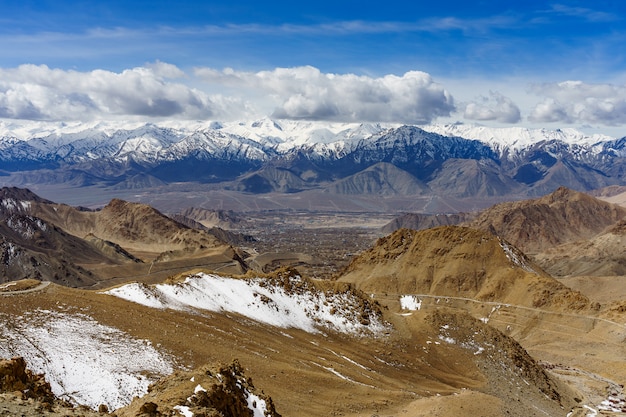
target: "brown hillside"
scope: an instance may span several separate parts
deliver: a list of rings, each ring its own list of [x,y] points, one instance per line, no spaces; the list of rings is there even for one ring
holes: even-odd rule
[[[202,208],[191,207],[182,211],[179,215],[195,220],[208,228],[215,227],[219,227],[225,229],[230,229],[245,224],[245,220],[232,211],[222,210],[210,210]]]
[[[131,252],[149,252],[158,254],[163,252],[182,251],[189,255],[196,251],[209,248],[226,247],[225,243],[210,233],[190,228],[166,216],[150,206],[143,204],[130,202],[114,199],[100,211],[84,211],[62,204],[31,204],[31,212],[35,215],[57,225],[75,236],[82,238],[92,235],[100,239],[112,242]]]
[[[244,273],[247,268],[238,252],[210,231],[199,230],[188,227],[169,218],[150,206],[114,199],[102,210],[96,211],[57,204],[40,198],[28,190],[16,188],[1,188],[0,193],[0,258],[3,262],[0,269],[0,281],[10,281],[28,278],[47,280],[74,287],[99,286],[101,282],[114,279],[118,282],[130,277],[154,282],[189,268],[200,266],[232,273]]]
[[[441,226],[457,225],[475,218],[475,214],[471,213],[463,213],[439,214],[407,213],[395,218],[380,229],[382,233],[389,234],[399,229],[404,228],[415,230],[421,230]]]
[[[137,203],[132,203],[117,199],[114,199],[97,214],[95,225],[95,234],[102,238],[114,241],[120,245],[141,250],[163,251],[195,247],[199,249],[220,246],[224,244],[213,236],[203,232],[189,228],[169,218],[150,206]]]
[[[550,307],[565,306],[569,308],[584,308],[589,301],[578,293],[572,291],[549,276],[514,247],[497,237],[485,232],[470,228],[454,226],[445,226],[421,231],[402,229],[384,238],[379,239],[375,246],[354,259],[339,280],[353,283],[360,289],[368,293],[396,295],[401,294],[425,294],[473,298],[483,300],[504,302],[534,307]]]
[[[512,243],[528,254],[540,252],[549,248],[566,243],[593,237],[626,217],[626,208],[602,201],[585,194],[562,187],[554,192],[538,199],[498,204],[480,213],[477,219],[468,223],[468,226],[492,232]]]
[[[397,315],[390,309],[384,314],[394,325],[385,334],[357,337],[332,332],[310,333],[291,328],[275,328],[236,314],[220,312],[163,310],[147,307],[99,293],[50,285],[38,292],[6,296],[0,306],[0,316],[12,322],[31,313],[37,318],[42,309],[68,314],[72,312],[87,314],[100,323],[120,329],[134,338],[149,340],[152,345],[174,357],[181,371],[155,384],[145,397],[116,412],[119,416],[134,416],[150,410],[168,415],[175,404],[189,406],[193,411],[211,416],[203,397],[194,387],[201,385],[210,397],[220,391],[215,369],[207,368],[203,364],[232,363],[235,358],[245,369],[246,377],[252,378],[256,391],[252,390],[247,379],[240,384],[253,392],[271,395],[277,411],[284,416],[338,416],[405,415],[404,410],[416,407],[433,415],[443,407],[448,410],[442,417],[464,415],[467,410],[473,410],[472,399],[480,398],[482,415],[493,417],[505,415],[520,417],[551,415],[573,407],[573,399],[568,392],[558,389],[537,363],[507,336],[464,314],[430,312],[416,312],[412,315]],[[332,283],[326,282],[327,292],[344,291],[341,284],[334,291]],[[430,405],[416,402],[436,398],[436,404]]]
[[[626,220],[622,220],[606,231],[590,239],[568,243],[548,249],[535,255],[534,259],[541,265],[545,265],[545,269],[556,276],[626,276],[626,254],[624,250],[626,246]]]

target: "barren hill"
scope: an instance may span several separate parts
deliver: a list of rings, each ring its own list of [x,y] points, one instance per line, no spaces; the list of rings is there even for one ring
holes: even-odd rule
[[[490,232],[507,240],[525,252],[546,271],[555,276],[578,275],[623,275],[626,271],[626,257],[623,253],[623,241],[618,223],[626,218],[626,208],[588,195],[562,187],[552,193],[541,198],[512,202],[501,203],[477,213],[433,214],[408,213],[393,220],[380,229],[387,234],[403,227],[417,230],[444,225],[462,225]],[[615,191],[614,187],[600,192],[610,194]]]
[[[220,210],[209,210],[197,207],[191,207],[180,212],[180,215],[195,220],[208,228],[215,227],[219,227],[225,229],[230,229],[241,224],[245,224],[245,220],[232,211]]]
[[[118,199],[114,199],[100,211],[82,210],[67,205],[50,203],[29,205],[29,212],[49,222],[57,225],[69,233],[81,238],[91,235],[104,240],[112,242],[130,251],[159,253],[167,251],[182,251],[192,252],[203,249],[221,247],[225,246],[224,242],[206,231],[196,230],[179,223],[147,205],[129,202]]]
[[[473,218],[476,215],[469,213],[432,214],[414,213],[407,213],[394,219],[381,228],[381,231],[386,234],[389,234],[399,229],[403,228],[415,230],[421,230],[441,226],[458,225]]]
[[[52,203],[40,198],[27,190],[5,188],[0,190],[0,281],[4,282],[28,278],[47,280],[70,286],[82,286],[91,285],[98,281],[98,277],[80,265],[83,264],[105,264],[118,265],[132,260],[127,253],[103,250],[105,245],[100,247],[68,233],[54,224],[33,215],[33,207],[37,205],[48,205]]]
[[[50,201],[42,198],[34,193],[28,189],[21,188],[15,187],[2,187],[0,190],[0,201],[6,200],[23,201],[29,201],[41,203],[53,203]],[[6,208],[5,204],[2,205]]]
[[[558,245],[583,239],[588,239],[602,232],[622,219],[626,218],[626,208],[605,202],[592,197],[586,194],[561,187],[549,195],[536,199],[498,204],[481,212],[477,219],[470,222],[468,226],[491,231],[509,241],[527,253],[536,253]]]
[[[256,395],[246,405],[260,407],[263,392],[272,397],[275,410],[286,416],[325,416],[399,415],[410,409],[431,413],[444,409],[447,417],[474,409],[479,398],[481,412],[488,417],[507,415],[519,417],[556,415],[575,406],[574,393],[564,388],[510,337],[469,316],[451,311],[416,312],[399,316],[394,310],[380,309],[365,295],[340,283],[307,281],[291,274],[238,279],[199,274],[155,286],[130,285],[114,289],[130,299],[121,299],[111,290],[106,294],[51,285],[38,292],[5,296],[0,306],[0,317],[12,325],[0,330],[0,356],[21,353],[38,373],[44,370],[61,392],[94,406],[104,403],[119,416],[135,416],[144,412],[211,412],[204,394],[220,403],[219,389],[234,385]],[[158,382],[146,393],[145,379],[155,380],[164,373],[172,374],[172,368],[176,373]],[[213,364],[234,362],[241,366],[216,369]],[[143,388],[145,396],[124,407],[138,391]],[[238,377],[242,371],[254,381],[254,392],[249,380]],[[228,371],[237,381],[218,376]],[[63,356],[54,355],[63,346]],[[23,335],[30,337],[26,344]]]
[[[533,256],[539,264],[547,266],[554,275],[561,276],[626,276],[626,254],[624,250],[626,246],[626,220],[622,220],[604,232],[599,234],[588,240],[569,242],[546,250]]]
[[[427,185],[409,173],[389,163],[384,162],[380,162],[364,170],[335,182],[324,190],[328,192],[337,194],[354,195],[381,195],[385,196],[396,195],[419,195],[428,194],[430,191]]]
[[[189,228],[169,218],[150,206],[114,199],[97,214],[95,224],[95,234],[107,239],[113,240],[122,245],[141,250],[153,251],[157,250],[161,251],[192,248],[194,247],[198,249],[222,246],[224,243],[213,236],[207,233]]]
[[[187,265],[226,268],[229,272],[240,273],[247,269],[238,252],[210,231],[193,229],[175,221],[149,206],[115,199],[101,210],[95,211],[57,204],[41,198],[28,190],[13,188],[2,188],[0,203],[0,244],[4,261],[1,271],[3,280],[15,280],[25,278],[36,278],[81,287],[95,285],[99,282],[114,277],[121,279],[125,276],[141,277],[149,275],[152,271],[164,274],[171,270],[178,272]],[[162,267],[153,269],[151,264],[139,265],[141,260],[160,262]],[[160,279],[158,275],[150,279]]]
[[[537,307],[541,306],[550,307],[584,308],[589,303],[586,298],[564,286],[544,272],[521,252],[504,240],[489,233],[470,228],[454,226],[444,226],[422,231],[402,229],[378,241],[374,247],[355,258],[346,269],[339,280],[353,283],[360,289],[369,293],[398,295],[403,294],[426,294],[462,297]]]
[[[522,187],[517,183],[502,173],[500,167],[493,160],[485,159],[461,159],[451,158],[442,163],[440,167],[433,173],[428,185],[435,195],[442,195],[460,198],[478,197],[483,198],[507,194],[514,195],[522,191]]]

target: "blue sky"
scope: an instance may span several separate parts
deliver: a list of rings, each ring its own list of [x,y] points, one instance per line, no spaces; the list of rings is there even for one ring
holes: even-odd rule
[[[426,1],[345,2],[341,1],[207,2],[131,1],[0,1],[0,118],[58,120],[77,118],[246,118],[262,116],[349,121],[420,123],[457,121],[503,126],[571,127],[623,137],[626,131],[626,2],[620,1]]]

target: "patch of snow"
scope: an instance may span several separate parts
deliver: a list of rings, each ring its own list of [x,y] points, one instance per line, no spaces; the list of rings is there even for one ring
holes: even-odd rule
[[[3,317],[4,325],[0,326],[0,339],[4,340],[0,347],[0,357],[7,358],[21,355],[25,359],[29,368],[37,373],[44,373],[56,396],[96,409],[101,404],[105,404],[112,410],[126,405],[136,396],[141,396],[147,393],[148,386],[159,376],[167,375],[173,372],[172,360],[156,350],[149,341],[136,339],[115,328],[103,325],[85,314],[70,314],[45,310],[38,310],[19,317]]]
[[[248,390],[244,389],[244,393],[246,397],[247,401],[248,407],[253,413],[253,417],[264,417],[267,410],[267,406],[266,401],[262,399],[256,395],[249,392]]]
[[[375,313],[369,313],[368,324],[362,323],[358,308],[360,300],[350,293],[326,293],[309,288],[298,292],[287,292],[283,287],[273,284],[271,280],[259,278],[255,279],[236,279],[206,274],[198,274],[186,278],[183,282],[175,284],[160,284],[153,287],[140,284],[129,284],[104,292],[133,302],[155,308],[168,308],[178,310],[198,309],[218,312],[222,311],[236,313],[266,324],[282,328],[296,328],[312,333],[319,333],[319,327],[326,328],[348,334],[358,334],[367,333],[380,334],[388,328]],[[297,285],[301,277],[292,277],[292,284]]]
[[[587,405],[584,405],[583,407],[588,410],[591,411],[585,415],[587,416],[585,417],[595,417],[598,415],[598,411]]]
[[[626,398],[623,392],[623,388],[621,385],[611,384],[608,397],[604,400],[597,406],[600,411],[618,413],[622,413],[626,412]]]
[[[439,339],[449,344],[456,344],[456,340],[453,338],[448,336],[440,335],[439,334]]]
[[[411,295],[404,295],[400,297],[400,301],[401,307],[404,310],[419,311],[421,307],[421,300],[415,296]]]
[[[176,410],[185,417],[192,417],[195,415],[194,414],[190,409],[188,406],[184,406],[178,405],[172,408]]]
[[[31,205],[30,201],[20,201],[10,198],[7,198],[0,200],[0,205],[10,212],[27,211],[30,209]]]
[[[369,371],[370,369],[343,355],[341,355],[341,357],[350,363],[356,366],[361,368],[362,369],[367,370]]]
[[[521,254],[516,251],[516,250],[501,239],[499,239],[501,246],[505,253],[507,257],[512,263],[521,268],[529,272],[537,274],[537,272],[526,262]]]

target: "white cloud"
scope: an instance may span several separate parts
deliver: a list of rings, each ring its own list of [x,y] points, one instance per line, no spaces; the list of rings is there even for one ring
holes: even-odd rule
[[[481,97],[480,102],[471,102],[465,105],[464,117],[471,120],[490,121],[496,121],[506,123],[518,123],[521,119],[519,107],[509,98],[497,92],[491,91],[489,97]]]
[[[535,106],[530,115],[529,120],[536,122],[598,123],[608,125],[621,125],[626,123],[626,86],[609,84],[590,84],[579,81],[567,81],[558,83],[537,85],[532,88],[532,92],[545,98],[542,102]]]
[[[551,13],[565,16],[576,17],[593,22],[609,22],[618,20],[622,19],[614,14],[581,7],[573,7],[561,4],[553,4],[547,13]]]
[[[192,118],[209,117],[216,112],[213,103],[207,94],[179,83],[173,83],[167,79],[184,77],[184,73],[173,65],[158,62],[146,66],[125,70],[119,73],[102,70],[83,72],[52,69],[44,65],[24,65],[10,69],[0,69],[0,117],[13,118],[62,120],[77,120],[98,117],[126,117],[130,116],[161,117],[179,116]]]
[[[313,67],[280,68],[253,73],[228,69],[220,71],[209,68],[196,69],[191,77],[174,65],[158,61],[141,67],[114,72],[99,69],[86,72],[56,69],[43,65],[22,65],[16,68],[0,69],[0,117],[43,120],[84,120],[98,118],[161,118],[166,117],[231,120],[263,114],[263,107],[278,118],[343,121],[427,123],[440,116],[448,116],[454,109],[453,97],[427,73],[412,71],[400,76],[392,75],[376,78],[351,74],[325,74]],[[194,75],[217,86],[204,85],[206,91],[190,87],[195,83]],[[209,90],[218,91],[222,94],[208,94]]]
[[[326,74],[311,66],[290,68],[278,68],[271,71],[251,72],[243,72],[227,69],[219,71],[209,68],[200,68],[195,71],[196,75],[208,82],[240,88],[251,88],[266,92],[275,102],[274,116],[279,118],[346,121],[399,122],[408,123],[427,123],[440,116],[449,116],[454,109],[454,102],[451,95],[427,73],[415,71],[408,72],[401,76],[392,75],[376,78],[351,74]]]

